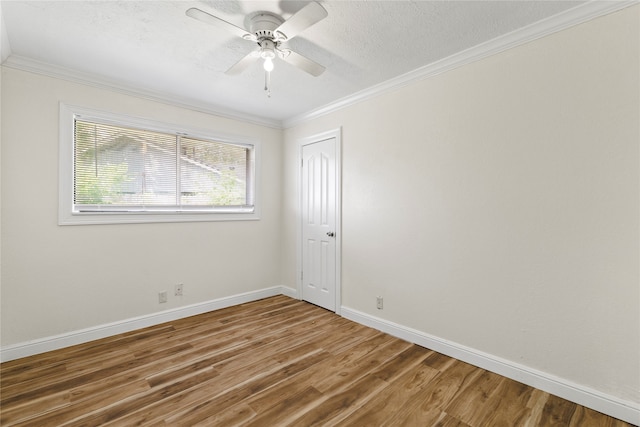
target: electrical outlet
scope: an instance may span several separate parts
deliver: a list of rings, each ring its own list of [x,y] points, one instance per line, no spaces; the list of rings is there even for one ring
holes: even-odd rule
[[[383,298],[379,296],[377,298],[377,309],[382,310],[383,308]]]
[[[163,291],[158,294],[159,302],[160,303],[166,303],[167,301],[167,292],[165,291]]]
[[[182,296],[183,294],[183,284],[177,284],[175,287],[175,296]]]

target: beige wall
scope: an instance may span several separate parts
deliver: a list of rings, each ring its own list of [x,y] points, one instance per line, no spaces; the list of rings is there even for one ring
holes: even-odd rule
[[[282,131],[238,122],[163,104],[7,68],[2,68],[2,293],[2,346],[19,343],[145,315],[165,310],[280,285],[279,253],[273,249],[279,239],[281,200]],[[58,134],[60,101],[85,107],[259,139],[262,143],[262,207],[261,221],[108,225],[58,226]],[[169,290],[169,303],[159,305],[157,293],[162,290]],[[177,282],[184,283],[184,297],[173,297],[173,288]]]
[[[342,287],[343,306],[430,334],[625,400],[640,402],[639,177],[639,8],[635,6],[606,16],[289,129],[285,133],[285,162],[283,268],[284,284],[295,288],[295,234],[296,142],[302,137],[343,126]],[[376,294],[385,297],[384,311],[376,310]]]

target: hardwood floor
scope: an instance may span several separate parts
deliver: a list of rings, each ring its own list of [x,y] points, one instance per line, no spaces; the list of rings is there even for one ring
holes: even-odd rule
[[[72,347],[1,364],[0,426],[268,426],[528,426],[575,426],[620,427],[628,424],[530,387],[347,320],[315,306],[282,295]]]

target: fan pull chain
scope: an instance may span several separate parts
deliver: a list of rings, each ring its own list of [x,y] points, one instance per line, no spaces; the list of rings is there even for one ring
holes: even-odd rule
[[[270,99],[271,96],[270,79],[270,73],[269,71],[265,71],[265,85],[264,90],[266,91],[267,95]]]

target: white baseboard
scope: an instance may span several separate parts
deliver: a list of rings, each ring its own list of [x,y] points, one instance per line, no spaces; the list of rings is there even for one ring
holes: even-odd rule
[[[298,293],[297,289],[292,288],[284,286],[282,286],[281,289],[281,294],[295,299],[299,299]]]
[[[424,347],[498,374],[611,416],[636,425],[640,425],[640,404],[623,400],[555,376],[456,343],[361,312],[342,306],[342,316],[346,318]]]
[[[278,286],[245,293],[159,312],[75,331],[22,343],[7,346],[0,349],[0,361],[4,362],[67,347],[143,328],[228,307],[282,294],[295,298],[296,292],[288,287]]]

